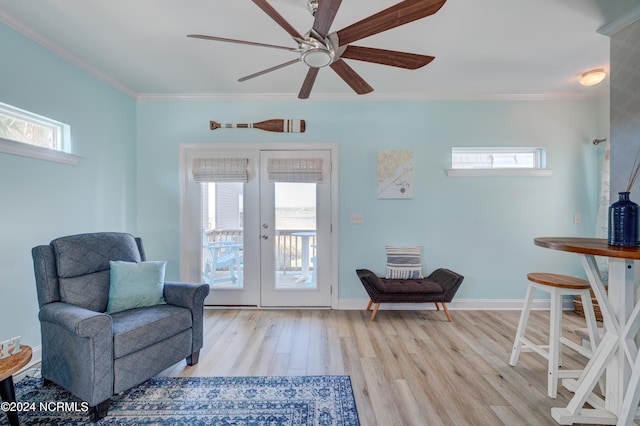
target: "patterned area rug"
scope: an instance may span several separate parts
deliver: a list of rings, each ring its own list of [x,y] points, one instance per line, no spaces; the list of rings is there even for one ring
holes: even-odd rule
[[[112,398],[107,417],[95,425],[229,425],[246,426],[279,425],[360,425],[349,376],[293,376],[289,377],[247,377],[153,378],[137,387]],[[19,417],[22,425],[91,425],[88,413],[80,401],[63,389],[55,385],[42,386],[42,379],[28,377],[15,384],[17,401],[22,405]],[[8,424],[7,418],[2,414],[0,425]]]

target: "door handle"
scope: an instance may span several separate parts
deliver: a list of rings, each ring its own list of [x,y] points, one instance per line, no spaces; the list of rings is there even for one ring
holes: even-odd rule
[[[267,235],[262,235],[262,239],[265,240],[266,240],[270,237]]]

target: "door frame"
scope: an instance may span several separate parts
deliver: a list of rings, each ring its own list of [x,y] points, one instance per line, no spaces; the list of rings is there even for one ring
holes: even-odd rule
[[[331,308],[337,310],[339,293],[338,270],[339,248],[339,222],[338,145],[334,143],[321,143],[306,142],[302,143],[184,143],[179,146],[179,246],[180,280],[187,282],[201,282],[201,252],[202,248],[201,237],[202,220],[200,210],[195,212],[188,208],[194,202],[195,192],[200,198],[200,185],[194,182],[191,174],[193,158],[221,153],[246,150],[250,151],[273,150],[330,150],[331,166],[330,170],[331,176],[331,203],[330,262]],[[245,245],[250,241],[246,239]]]

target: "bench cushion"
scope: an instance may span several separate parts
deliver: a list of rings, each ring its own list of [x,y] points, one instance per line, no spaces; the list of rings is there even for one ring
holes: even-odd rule
[[[383,294],[389,294],[393,293],[398,294],[409,294],[413,293],[428,294],[443,294],[443,288],[436,282],[426,279],[381,279],[373,282],[376,290]]]

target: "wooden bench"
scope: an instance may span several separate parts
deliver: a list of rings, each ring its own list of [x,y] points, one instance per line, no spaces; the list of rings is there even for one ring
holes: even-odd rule
[[[369,269],[358,269],[356,272],[370,298],[367,308],[368,312],[372,305],[376,303],[370,319],[374,320],[381,303],[435,303],[436,309],[440,310],[438,303],[441,303],[449,322],[451,317],[445,303],[450,303],[465,277],[447,269],[441,268],[436,270],[427,277],[422,279],[387,279],[379,277]]]

